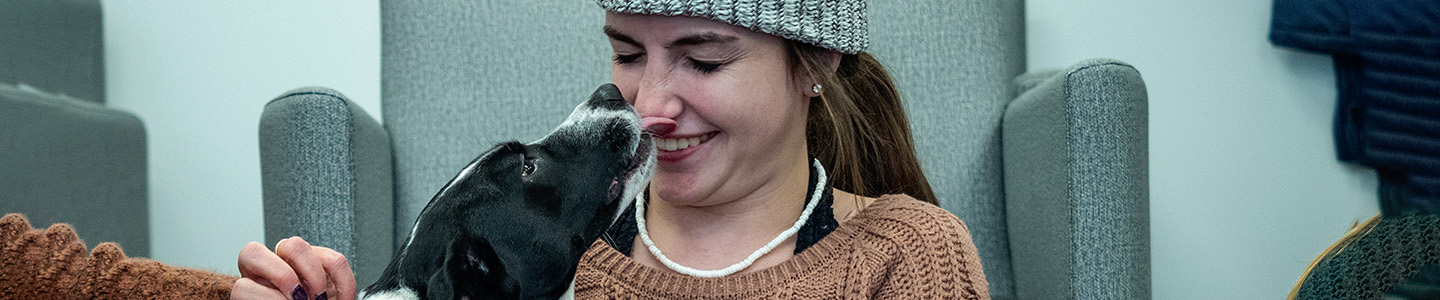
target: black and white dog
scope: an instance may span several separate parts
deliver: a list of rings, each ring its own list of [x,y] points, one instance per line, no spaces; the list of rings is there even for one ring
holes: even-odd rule
[[[473,160],[429,202],[420,214],[406,242],[376,282],[360,292],[360,299],[554,299],[570,296],[577,265],[583,253],[607,229],[648,183],[655,164],[655,151],[650,136],[642,131],[640,118],[612,84],[605,84],[574,110],[565,122],[545,137],[528,145],[517,142],[501,143]]]

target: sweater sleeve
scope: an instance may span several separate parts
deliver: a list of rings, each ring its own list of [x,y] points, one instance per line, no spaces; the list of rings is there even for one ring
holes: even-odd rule
[[[978,251],[965,224],[955,216],[947,211],[921,201],[906,201],[910,203],[893,209],[889,237],[897,251],[878,289],[874,292],[875,299],[989,299],[988,284],[982,269]]]
[[[9,214],[0,219],[0,263],[0,299],[226,299],[237,277],[199,270],[171,266],[143,258],[127,258],[119,246],[113,243],[101,243],[86,257],[86,246],[69,224],[55,224],[44,230],[33,228],[21,214]]]

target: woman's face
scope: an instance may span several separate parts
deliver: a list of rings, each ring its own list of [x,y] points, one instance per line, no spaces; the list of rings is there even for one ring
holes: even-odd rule
[[[784,42],[781,38],[718,22],[699,18],[634,15],[608,12],[605,29],[613,48],[614,60],[612,79],[645,120],[656,133],[659,161],[651,188],[662,199],[673,204],[701,206],[715,205],[763,191],[779,176],[796,162],[807,165],[804,133],[810,84],[791,75]]]

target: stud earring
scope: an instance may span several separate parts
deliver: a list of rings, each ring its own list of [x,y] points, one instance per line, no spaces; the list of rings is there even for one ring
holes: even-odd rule
[[[822,90],[822,86],[821,85],[817,83],[818,84],[813,85],[812,90],[814,93],[819,94],[820,94]]]

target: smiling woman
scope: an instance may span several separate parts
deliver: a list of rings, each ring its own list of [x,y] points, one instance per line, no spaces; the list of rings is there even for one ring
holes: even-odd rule
[[[968,229],[956,216],[940,208],[919,165],[899,94],[884,67],[865,51],[868,42],[865,0],[655,1],[600,0],[597,4],[606,11],[604,27],[596,29],[608,36],[612,51],[611,78],[621,95],[640,115],[641,128],[650,133],[657,153],[653,177],[601,239],[588,246],[575,273],[574,296],[579,299],[634,298],[736,299],[941,298],[988,299],[988,285]],[[315,267],[314,259],[282,249],[273,253],[259,247],[241,254],[241,270],[253,270],[237,283],[236,299],[246,292],[284,294],[278,287],[296,284],[267,284],[269,271],[309,278],[300,282],[323,282],[338,275]]]
[[[715,4],[681,1],[599,1],[607,11],[604,30],[613,48],[612,78],[627,101],[633,103],[657,141],[659,163],[648,192],[601,243],[590,248],[577,276],[576,297],[747,298],[775,299],[930,297],[988,298],[984,276],[966,227],[956,217],[934,206],[935,199],[917,161],[904,110],[890,77],[878,61],[863,51],[867,44],[863,1],[816,1],[799,4],[768,0],[754,7],[728,2]]]

